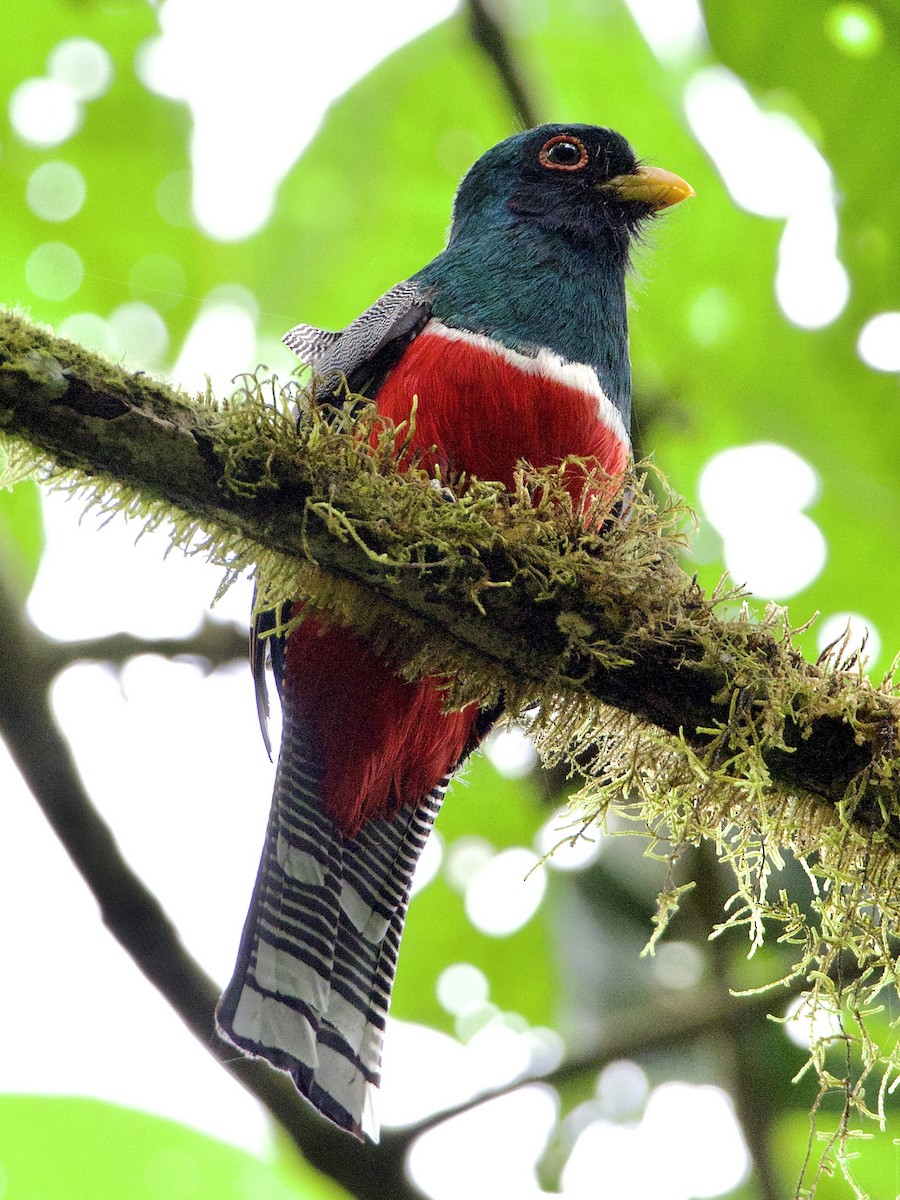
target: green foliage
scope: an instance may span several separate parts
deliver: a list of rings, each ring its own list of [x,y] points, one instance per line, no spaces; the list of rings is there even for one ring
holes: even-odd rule
[[[653,57],[619,0],[519,0],[510,27],[512,48],[547,118],[598,121],[623,129],[642,155],[691,179],[698,198],[656,223],[632,284],[637,432],[679,491],[693,502],[703,463],[726,446],[770,439],[790,446],[815,466],[823,485],[813,516],[828,538],[825,572],[791,603],[795,623],[819,611],[857,610],[871,619],[882,634],[884,667],[900,644],[893,562],[900,519],[897,380],[864,367],[854,349],[859,328],[874,312],[897,307],[897,141],[887,99],[897,94],[900,53],[894,7],[887,3],[781,5],[705,0],[712,48],[666,66]],[[331,108],[319,135],[281,186],[274,217],[261,232],[236,245],[218,245],[191,225],[187,215],[188,115],[182,107],[148,93],[132,71],[135,51],[157,26],[150,5],[33,0],[16,20],[5,68],[5,91],[44,71],[50,50],[66,36],[92,36],[110,52],[117,72],[110,91],[85,105],[85,121],[76,135],[49,151],[24,145],[1,116],[4,248],[0,263],[0,298],[57,325],[79,312],[106,320],[124,303],[150,304],[163,319],[169,347],[143,363],[160,371],[173,361],[205,297],[220,284],[251,287],[260,305],[259,335],[265,346],[297,319],[337,326],[441,248],[456,179],[477,154],[513,128],[495,72],[455,18],[396,53]],[[399,1016],[451,1026],[434,995],[435,978],[449,962],[472,961],[489,976],[492,1002],[537,1024],[553,1019],[562,1033],[594,1034],[661,989],[637,954],[647,937],[652,897],[666,879],[666,864],[643,863],[615,840],[589,872],[555,883],[554,894],[525,928],[507,939],[490,939],[474,930],[444,872],[413,902],[394,1007]],[[791,113],[811,133],[833,168],[841,197],[839,253],[851,276],[850,305],[833,325],[812,333],[790,325],[775,304],[773,285],[781,223],[738,210],[683,117],[682,88],[695,68],[718,61],[739,72],[767,109]],[[545,815],[530,783],[500,782],[488,764],[476,762],[449,800],[440,824],[446,850],[473,833],[495,845],[529,844]],[[779,1108],[776,1155],[797,1167],[781,1179],[786,1192],[796,1180],[807,1137],[809,1089],[789,1089],[786,1040],[770,1026],[746,1034],[770,1068],[760,1092]],[[784,948],[770,942],[748,963],[741,938],[723,936],[724,953],[714,961],[704,939],[722,903],[706,907],[692,895],[679,914],[706,965],[740,987],[758,986],[784,973]],[[41,546],[34,491],[22,486],[0,496],[0,547],[22,594],[33,578]],[[87,184],[84,206],[69,221],[47,223],[22,200],[34,170],[53,161],[77,166]],[[47,241],[69,244],[84,264],[82,284],[67,298],[49,299],[32,290],[26,264]],[[874,1197],[893,1189],[897,1156],[888,1131],[864,1146],[855,1172]],[[617,977],[614,996],[599,986],[587,1001],[560,966],[580,949]],[[656,1054],[654,1070],[689,1072],[697,1062],[672,1051]],[[696,544],[700,581],[711,587],[723,567]],[[0,1134],[16,1129],[22,1148],[36,1144],[5,1108]],[[819,1198],[851,1195],[843,1180],[819,1182]],[[583,1100],[594,1082],[581,1079],[564,1098],[568,1109]],[[94,321],[101,343],[117,357],[128,348]],[[862,15],[862,39],[846,41],[846,14]],[[112,1139],[93,1153],[108,1178]],[[728,1067],[714,1060],[705,1075],[729,1083]],[[29,1120],[46,1122],[47,1113],[32,1106]]]
[[[247,1153],[177,1123],[96,1100],[62,1097],[0,1095],[0,1194],[14,1200],[119,1200],[126,1196],[133,1200],[241,1200],[251,1196],[260,1200],[339,1200],[345,1193],[287,1152],[281,1160],[267,1164]]]
[[[158,30],[152,7],[123,0],[108,4],[70,4],[55,0],[34,0],[26,19],[16,22],[16,55],[5,63],[7,95],[22,81],[45,75],[51,49],[68,38],[92,38],[110,54],[114,73],[111,86],[101,97],[84,102],[83,123],[77,135],[50,150],[26,144],[11,132],[6,103],[0,118],[6,196],[16,200],[7,204],[4,222],[4,256],[0,263],[0,290],[6,302],[26,306],[37,318],[57,324],[74,313],[91,314],[105,322],[119,306],[139,301],[164,310],[172,351],[186,334],[207,284],[209,243],[192,228],[189,215],[188,115],[183,107],[152,97],[134,75],[134,58],[141,44]],[[39,166],[63,162],[82,173],[86,194],[81,209],[65,221],[43,220],[26,200],[28,185]],[[81,281],[68,295],[50,296],[67,291],[65,280],[52,275],[49,286],[35,292],[35,254],[46,244],[61,243],[75,251],[84,269]],[[117,357],[127,349],[135,359],[134,344],[96,331],[93,343]],[[165,343],[145,366],[161,367],[167,359]],[[163,188],[164,207],[170,219],[162,217],[158,198]]]
[[[43,540],[40,493],[36,484],[22,480],[13,490],[0,487],[0,546],[4,547],[0,562],[0,571],[8,574],[10,583],[19,595],[26,596],[36,576],[43,547]],[[3,454],[0,450],[0,478],[4,473],[2,460]]]
[[[807,1117],[797,1112],[782,1117],[777,1123],[773,1137],[784,1195],[792,1195],[797,1187],[799,1200],[849,1200],[876,1200],[894,1194],[897,1188],[899,1124],[895,1116],[890,1118],[883,1130],[877,1131],[852,1121],[853,1135],[848,1142],[845,1154],[830,1155],[836,1150],[840,1114],[832,1104],[828,1109],[817,1114],[813,1131]]]
[[[242,277],[250,281],[266,310],[265,329],[277,337],[297,319],[339,328],[392,284],[412,273],[442,248],[455,186],[473,159],[509,132],[510,116],[494,73],[467,36],[464,19],[457,18],[430,31],[391,56],[331,107],[316,138],[282,185],[273,218],[262,232],[247,242],[241,262]]]
[[[423,1022],[451,1032],[456,1028],[453,1019],[438,1003],[434,985],[444,968],[458,962],[470,963],[482,970],[490,982],[489,1002],[504,1012],[520,1014],[532,1025],[552,1025],[558,1010],[559,997],[554,973],[546,969],[555,954],[553,932],[547,912],[541,912],[511,936],[491,937],[475,927],[466,914],[461,891],[450,884],[446,869],[412,901],[391,1011],[401,1018]],[[438,824],[446,862],[462,839],[477,836],[496,850],[516,845],[530,847],[547,812],[540,805],[532,781],[503,778],[485,757],[476,756],[450,789]]]
[[[725,396],[752,399],[753,437],[784,441],[810,460],[822,477],[822,496],[813,514],[828,536],[829,560],[823,575],[791,604],[804,619],[811,611],[860,610],[873,620],[884,638],[884,668],[900,646],[900,622],[893,571],[888,570],[900,522],[900,476],[897,457],[900,429],[896,377],[866,368],[856,354],[855,343],[862,324],[879,311],[896,308],[900,245],[896,232],[898,145],[889,121],[881,119],[886,99],[900,88],[900,53],[894,4],[842,5],[823,0],[801,5],[755,5],[749,0],[706,0],[706,10],[713,51],[754,88],[766,109],[791,115],[810,132],[833,169],[840,202],[839,254],[851,277],[850,301],[840,319],[824,330],[810,334],[790,327],[763,295],[749,306],[754,318],[740,329],[747,365],[744,389],[736,393],[733,374],[716,375]],[[872,32],[857,45],[839,37],[840,22],[854,13]],[[754,251],[741,239],[738,279],[745,298],[744,270]]]

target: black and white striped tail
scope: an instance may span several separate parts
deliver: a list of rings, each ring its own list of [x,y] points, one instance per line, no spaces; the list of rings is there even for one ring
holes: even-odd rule
[[[380,1077],[382,1043],[413,872],[444,796],[446,779],[413,809],[404,806],[393,818],[370,819],[355,839],[346,839],[320,806],[321,773],[307,760],[299,731],[287,713],[266,841],[233,977],[217,1008],[217,1024],[224,1037],[246,1052],[261,1057],[291,1074],[300,1092],[325,1116],[345,1130],[377,1140],[378,1126],[374,1103]]]

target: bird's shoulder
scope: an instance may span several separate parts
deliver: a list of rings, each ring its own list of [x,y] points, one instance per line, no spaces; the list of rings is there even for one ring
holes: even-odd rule
[[[406,348],[428,322],[432,314],[433,290],[412,280],[404,280],[392,287],[342,330],[336,331],[325,330],[309,324],[298,324],[285,334],[283,340],[302,362],[311,367],[318,382],[319,394],[337,391],[345,385],[350,393],[373,395]]]

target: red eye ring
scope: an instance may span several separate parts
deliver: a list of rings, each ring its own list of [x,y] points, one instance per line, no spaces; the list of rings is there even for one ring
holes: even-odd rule
[[[546,142],[540,151],[539,158],[541,165],[548,169],[566,171],[576,171],[585,167],[589,159],[588,153],[583,143],[576,137],[566,134],[561,134],[553,137]],[[578,161],[557,161],[554,157],[555,148],[564,144],[576,149],[581,153]]]

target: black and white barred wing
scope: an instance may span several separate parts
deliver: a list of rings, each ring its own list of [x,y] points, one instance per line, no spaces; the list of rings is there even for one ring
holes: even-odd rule
[[[300,323],[284,335],[283,341],[306,364],[314,368],[320,398],[338,394],[345,384],[350,393],[374,396],[387,374],[431,316],[431,302],[425,290],[410,281],[402,281],[389,290],[341,332],[328,331]]]
[[[244,1051],[262,1057],[291,1075],[300,1091],[326,1118],[358,1136],[378,1137],[375,1096],[380,1080],[382,1043],[413,872],[443,798],[446,780],[414,809],[403,808],[392,819],[371,819],[356,838],[348,841],[322,811],[318,796],[322,774],[311,764],[288,711],[266,841],[234,975],[217,1008],[217,1024],[225,1037]]]

